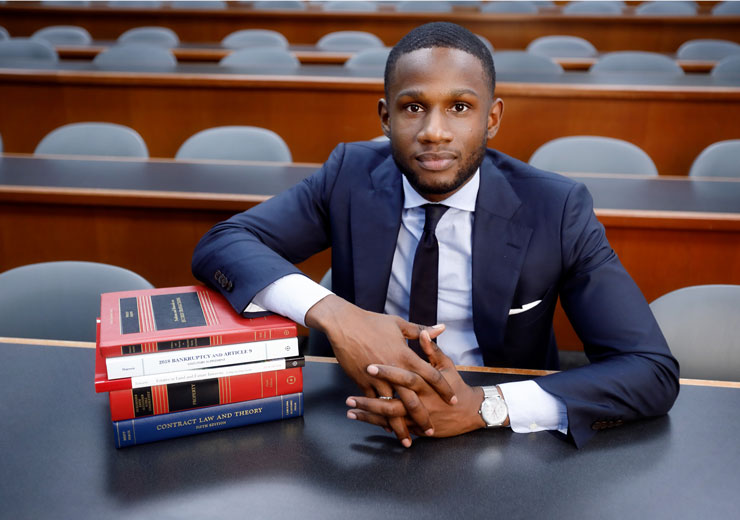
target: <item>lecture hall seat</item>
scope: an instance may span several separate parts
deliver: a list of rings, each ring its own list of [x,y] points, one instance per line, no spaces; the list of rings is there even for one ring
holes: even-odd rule
[[[707,147],[695,158],[690,169],[689,177],[727,177],[740,178],[740,139],[720,141],[712,144]]]
[[[140,275],[121,267],[99,263],[75,261],[60,261],[32,264],[19,267],[0,273],[0,337],[12,337],[95,342],[96,320],[100,312],[100,293],[107,292],[153,288],[152,284]]]
[[[257,161],[292,162],[292,156],[289,148],[282,138],[276,133],[268,129],[250,126],[225,126],[206,129],[195,134],[186,140],[180,147],[176,154],[175,159],[180,160],[203,159]]]
[[[46,135],[35,148],[34,155],[82,155],[145,158],[149,156],[147,147],[143,139],[135,130],[122,125],[105,122],[80,122],[61,126]]]
[[[564,173],[589,173],[606,174],[610,173],[646,175],[658,175],[657,169],[648,154],[634,144],[618,139],[599,136],[570,136],[554,139],[544,144],[535,151],[529,160],[529,164],[540,169]]]

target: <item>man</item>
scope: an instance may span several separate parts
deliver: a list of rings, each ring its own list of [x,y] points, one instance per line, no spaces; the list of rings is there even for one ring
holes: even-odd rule
[[[365,395],[348,398],[348,417],[391,429],[407,448],[413,434],[437,437],[455,435],[479,428],[509,426],[516,432],[559,430],[581,447],[601,427],[668,412],[678,393],[678,367],[641,293],[617,259],[593,213],[591,197],[582,184],[529,166],[485,146],[500,126],[504,102],[494,97],[495,75],[491,54],[475,35],[452,23],[432,23],[414,29],[393,48],[385,69],[385,98],[378,102],[382,128],[390,143],[355,143],[339,145],[319,171],[299,185],[214,227],[200,242],[193,258],[194,275],[219,289],[240,312],[252,301],[325,333],[341,366],[358,384]],[[559,365],[551,321],[558,296],[583,344],[591,365],[527,381],[475,389],[463,383],[452,363],[554,369]],[[332,294],[310,281],[292,265],[327,247],[332,247]],[[405,343],[417,339],[428,363]],[[423,327],[404,318],[420,316]]]

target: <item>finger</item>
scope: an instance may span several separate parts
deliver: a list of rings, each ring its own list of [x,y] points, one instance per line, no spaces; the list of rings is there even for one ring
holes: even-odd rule
[[[457,404],[457,398],[452,387],[439,370],[433,365],[422,360],[419,356],[412,354],[404,358],[408,364],[405,368],[417,374],[446,402],[452,405]]]
[[[426,330],[425,330],[420,333],[419,342],[423,352],[425,353],[433,366],[438,369],[450,368],[454,367],[454,363],[452,361],[436,343],[432,341],[432,339]]]
[[[358,420],[370,424],[382,427],[387,431],[390,429],[387,420],[384,416],[371,413],[364,410],[358,409],[349,409],[347,412],[347,416],[349,419]]]
[[[345,402],[347,406],[369,412],[377,415],[381,415],[389,419],[407,416],[406,410],[402,402],[398,399],[394,399],[388,400],[355,396],[349,396]]]
[[[420,325],[404,320],[400,317],[396,317],[397,323],[405,338],[408,339],[419,339],[419,336],[422,330],[428,330],[432,338],[438,337],[445,329],[445,324],[437,324],[432,326]]]
[[[429,436],[434,435],[434,429],[430,414],[419,397],[417,393],[405,387],[400,386],[395,389],[407,413],[406,422],[407,428],[411,431],[422,431],[424,435]],[[412,422],[413,428],[409,426],[409,418]]]

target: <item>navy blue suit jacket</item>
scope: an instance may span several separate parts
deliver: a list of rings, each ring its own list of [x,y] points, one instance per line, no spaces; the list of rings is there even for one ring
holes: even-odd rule
[[[678,394],[678,364],[673,358],[645,300],[607,242],[603,227],[594,216],[590,194],[581,183],[536,168],[489,149],[480,168],[480,185],[475,211],[472,242],[472,290],[474,330],[486,366],[556,369],[558,356],[551,322],[558,296],[592,364],[536,379],[540,386],[567,404],[570,437],[580,447],[599,429],[641,417],[665,414]],[[383,312],[403,205],[401,174],[391,156],[388,143],[363,142],[339,145],[318,172],[289,190],[214,227],[198,244],[193,261],[194,275],[223,293],[237,311],[241,311],[263,287],[288,274],[300,272],[293,265],[324,249],[332,247],[332,291],[366,310]],[[509,316],[509,310],[537,300],[543,301],[529,311]]]

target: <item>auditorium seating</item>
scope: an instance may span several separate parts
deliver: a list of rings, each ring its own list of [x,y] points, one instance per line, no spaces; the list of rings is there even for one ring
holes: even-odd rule
[[[570,136],[552,140],[539,147],[530,158],[529,163],[537,168],[564,173],[599,173],[604,174],[611,173],[653,175],[657,175],[658,171],[649,155],[632,143],[613,138],[597,136]]]
[[[626,51],[622,52],[614,52],[606,54],[599,58],[596,63],[591,66],[589,71],[594,74],[632,74],[637,73],[654,76],[659,75],[669,77],[681,76],[685,73],[682,68],[672,59],[664,55],[656,53],[641,51]]]
[[[262,67],[286,69],[297,69],[300,65],[299,60],[291,53],[285,49],[277,47],[257,47],[253,48],[248,48],[238,49],[220,60],[220,65],[231,67]]]
[[[340,31],[327,34],[321,37],[315,46],[320,50],[335,51],[357,51],[369,48],[379,48],[384,46],[382,40],[373,34],[360,31]]]
[[[207,129],[197,133],[186,140],[178,150],[175,158],[179,160],[198,159],[210,159],[292,162],[292,155],[287,145],[279,135],[267,129],[249,126],[225,126]]]
[[[117,41],[120,43],[146,43],[170,48],[179,46],[180,40],[178,36],[173,30],[165,27],[145,26],[131,29],[126,31],[119,36]]]
[[[154,68],[158,69],[167,68],[174,68],[177,64],[177,60],[169,49],[155,44],[134,42],[130,43],[122,43],[111,47],[98,54],[92,61],[97,67],[106,68],[133,67],[140,68]]]
[[[31,38],[35,40],[42,40],[54,45],[89,45],[92,41],[92,37],[86,29],[76,26],[48,26],[33,33]]]
[[[689,174],[692,177],[735,177],[740,178],[740,139],[735,139],[717,142],[712,144],[706,148],[697,156],[692,165]]]
[[[54,130],[45,136],[39,143],[34,151],[36,155],[45,154],[109,156],[147,158],[148,153],[147,147],[142,137],[134,130],[125,126],[106,122],[83,122],[65,125]]]
[[[31,62],[54,63],[58,62],[58,56],[56,51],[47,41],[32,40],[28,38],[12,38],[0,42],[0,64],[26,63]]]
[[[495,70],[497,74],[524,74],[547,75],[561,75],[564,71],[562,66],[545,56],[530,53],[526,51],[498,51],[494,53]]]
[[[708,60],[717,61],[731,55],[740,54],[740,44],[728,40],[708,39],[695,39],[683,43],[678,49],[676,55],[678,59],[687,60]]]
[[[245,29],[233,32],[222,39],[221,44],[224,48],[237,49],[251,47],[278,47],[287,49],[289,45],[288,39],[280,33],[276,31],[260,29]]]
[[[597,49],[586,39],[574,36],[564,35],[554,35],[537,38],[526,47],[527,52],[555,58],[558,57],[595,57],[598,53]]]

